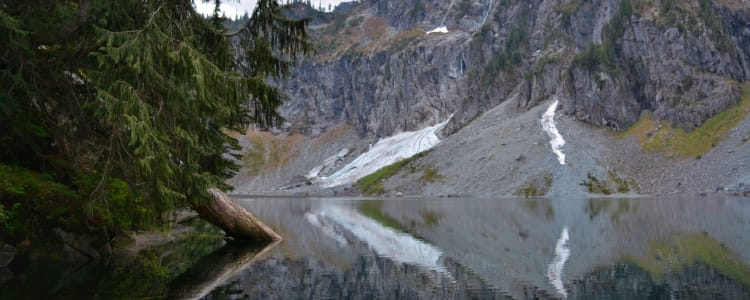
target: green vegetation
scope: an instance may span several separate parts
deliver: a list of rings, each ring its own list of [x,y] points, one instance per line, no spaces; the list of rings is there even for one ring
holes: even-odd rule
[[[750,85],[744,85],[741,100],[737,105],[726,110],[705,121],[700,127],[688,132],[681,128],[674,128],[666,121],[662,121],[660,124],[656,122],[651,114],[644,114],[641,119],[627,130],[620,133],[620,137],[634,136],[638,137],[642,146],[645,151],[667,154],[677,154],[687,157],[699,157],[711,150],[717,144],[734,128],[745,119],[750,111]]]
[[[528,8],[524,8],[522,12],[512,29],[510,31],[505,41],[504,47],[495,53],[494,57],[485,65],[483,81],[488,82],[494,79],[501,71],[508,72],[522,61],[525,50],[528,46],[528,40],[529,36],[527,28],[529,21],[529,15]]]
[[[613,44],[605,43],[601,44],[592,44],[582,52],[575,56],[572,62],[572,66],[580,68],[589,71],[596,71],[603,67],[603,70],[614,71],[618,68],[616,63],[615,52]]]
[[[520,187],[513,195],[518,196],[522,196],[526,198],[541,197],[545,196],[549,191],[553,184],[553,177],[549,174],[545,174],[540,178],[533,178],[528,182]]]
[[[250,18],[250,17],[246,11],[243,15],[235,20],[229,19],[225,17],[222,17],[222,24],[227,31],[228,32],[236,32],[240,30],[249,22]]]
[[[587,174],[587,178],[583,181],[582,185],[586,188],[587,192],[594,194],[600,194],[609,195],[613,193],[606,182],[589,173]]]
[[[565,28],[571,28],[571,16],[577,12],[582,4],[583,4],[583,0],[574,0],[568,3],[558,5],[556,9],[561,15],[561,25]]]
[[[439,171],[435,168],[430,166],[423,168],[423,173],[419,180],[423,182],[424,183],[433,183],[439,181],[445,180],[445,176],[439,173]]]
[[[608,170],[608,179],[604,180],[598,178],[590,173],[587,174],[587,178],[580,184],[586,188],[587,192],[594,194],[600,194],[609,195],[615,193],[619,193],[624,194],[632,192],[640,193],[640,188],[634,179],[621,178],[614,170]]]
[[[631,0],[622,0],[618,11],[612,18],[608,24],[603,27],[602,34],[602,44],[592,44],[572,60],[571,68],[579,68],[590,71],[606,71],[610,73],[615,73],[619,72],[619,67],[617,63],[616,42],[621,38],[624,33],[626,24],[629,23],[629,19],[634,13],[634,9]]]
[[[300,140],[301,136],[296,134],[288,135],[274,135],[267,133],[253,133],[246,135],[252,148],[247,150],[242,156],[242,165],[249,176],[255,176],[266,170],[276,170],[284,166],[289,163],[291,157],[295,157],[299,151],[293,147]]]
[[[750,268],[740,256],[731,252],[725,245],[704,233],[702,234],[678,235],[667,240],[651,243],[646,257],[627,257],[627,261],[631,262],[648,271],[655,280],[663,279],[668,272],[678,270],[695,264],[699,262],[707,264],[724,275],[745,285],[750,285]]]
[[[230,189],[225,182],[240,167],[226,154],[240,147],[225,131],[243,132],[251,124],[267,127],[282,122],[275,110],[285,98],[279,89],[266,83],[268,78],[279,79],[288,74],[296,56],[311,51],[306,32],[307,20],[293,21],[284,18],[279,3],[271,0],[261,0],[250,25],[229,38],[218,14],[206,19],[198,14],[189,3],[148,0],[89,1],[82,5],[76,0],[53,1],[41,10],[36,4],[18,0],[10,0],[0,7],[0,115],[0,202],[3,227],[13,229],[0,232],[0,239],[11,244],[34,238],[35,232],[56,227],[77,231],[115,232],[124,229],[158,227],[173,210],[202,204],[212,199],[206,188]]]
[[[385,190],[381,183],[397,174],[406,166],[420,158],[425,156],[431,152],[431,149],[417,154],[409,158],[401,160],[390,165],[384,167],[373,173],[358,180],[355,184],[363,195],[376,195],[385,193]],[[435,173],[430,172],[426,177],[424,173],[423,176],[431,180],[439,180],[441,176],[436,170]],[[409,170],[413,173],[417,171],[417,167],[412,165]]]
[[[392,40],[386,50],[390,54],[397,53],[403,50],[407,47],[419,37],[423,36],[424,32],[420,30],[410,30],[408,31],[404,31],[397,34],[390,40]]]
[[[175,279],[185,272],[201,259],[221,248],[223,244],[223,233],[211,225],[200,220],[195,219],[184,224],[193,229],[176,241],[145,249],[133,254],[132,259],[122,259],[113,264],[98,263],[90,263],[77,272],[71,272],[71,262],[61,263],[31,260],[29,266],[24,267],[26,271],[32,270],[24,275],[33,277],[33,284],[23,281],[19,285],[0,290],[0,299],[40,299],[49,298],[51,293],[56,293],[60,297],[72,299],[87,299],[100,297],[110,299],[166,299],[169,290],[174,287]],[[62,252],[56,249],[48,254],[52,256],[58,255]]]
[[[637,184],[635,180],[631,178],[629,179],[622,178],[613,170],[609,170],[608,173],[609,178],[614,185],[614,190],[618,193],[624,194],[626,193],[630,193],[631,191],[640,192],[640,188]]]
[[[544,70],[547,65],[558,63],[563,60],[558,56],[544,56],[540,59],[539,59],[535,65],[524,73],[524,77],[528,80],[532,78],[541,74]]]
[[[699,7],[696,11],[690,2],[676,2],[673,0],[661,0],[659,8],[659,12],[660,18],[657,20],[662,24],[675,27],[679,29],[681,33],[688,35],[694,34],[697,29],[702,29],[707,32],[709,37],[715,44],[719,51],[727,53],[734,54],[735,50],[731,38],[724,27],[719,16],[716,15],[713,5],[711,0],[698,0]],[[698,19],[702,20],[705,27],[699,27]]]
[[[699,14],[703,21],[709,31],[709,35],[716,45],[719,50],[726,53],[734,53],[734,47],[731,38],[722,25],[720,17],[716,16],[711,0],[699,0],[700,7]]]

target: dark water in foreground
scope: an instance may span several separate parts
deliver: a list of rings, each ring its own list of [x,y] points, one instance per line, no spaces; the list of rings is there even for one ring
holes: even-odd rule
[[[366,199],[344,199],[264,198],[253,200],[237,197],[238,201],[254,212],[286,239],[274,245],[225,245],[214,237],[199,237],[175,243],[142,253],[133,261],[90,266],[31,265],[19,270],[15,276],[0,283],[0,299],[52,298],[181,298],[185,297],[271,299],[405,298],[410,299],[542,298],[637,299],[699,298],[750,299],[750,199],[721,198],[645,199]]]

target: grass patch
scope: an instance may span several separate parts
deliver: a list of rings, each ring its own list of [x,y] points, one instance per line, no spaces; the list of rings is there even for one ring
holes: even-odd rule
[[[582,184],[586,188],[587,192],[594,194],[600,194],[609,195],[613,193],[606,181],[602,180],[588,172],[586,180],[585,178]]]
[[[608,173],[609,178],[614,185],[617,192],[622,194],[629,193],[632,191],[640,192],[640,188],[635,180],[631,178],[621,178],[614,170],[610,170]]]
[[[391,44],[386,48],[386,52],[390,54],[398,53],[406,48],[419,37],[424,35],[424,31],[416,29],[411,30],[400,32],[393,36],[387,44]]]
[[[627,257],[627,261],[635,264],[649,272],[654,279],[663,279],[665,274],[701,262],[717,270],[724,275],[745,285],[750,285],[750,268],[739,255],[730,251],[725,245],[704,233],[678,236],[673,237],[666,241],[650,243],[648,254],[645,258],[639,258]]]
[[[262,169],[265,161],[266,155],[266,149],[262,139],[260,135],[248,136],[252,149],[248,149],[242,156],[243,167],[245,167],[249,175],[254,176],[258,175]]]
[[[549,174],[545,174],[540,178],[533,178],[525,184],[520,187],[513,195],[518,196],[522,196],[525,198],[543,197],[548,193],[553,183],[553,177]]]
[[[377,195],[385,193],[385,189],[382,184],[384,181],[397,174],[406,166],[412,162],[426,155],[432,151],[428,150],[419,153],[409,158],[404,159],[382,168],[371,174],[360,179],[355,183],[363,195]],[[415,167],[411,169],[414,171]]]
[[[277,170],[287,165],[291,160],[299,155],[299,150],[295,147],[302,139],[301,135],[296,134],[285,136],[275,136],[269,133],[250,133],[247,137],[252,148],[247,150],[242,156],[242,165],[250,176],[256,176],[264,171]]]
[[[741,99],[739,104],[724,111],[705,121],[702,125],[691,132],[687,132],[681,128],[675,128],[665,121],[657,123],[651,114],[646,114],[629,129],[620,133],[620,137],[635,136],[639,138],[642,148],[648,152],[659,152],[665,154],[678,154],[687,157],[701,157],[721,141],[729,132],[745,119],[750,111],[750,84],[744,86]]]
[[[570,28],[571,24],[571,16],[578,11],[583,3],[583,0],[575,0],[565,4],[560,4],[555,8],[561,15],[561,23],[564,28]]]
[[[431,183],[439,181],[443,181],[445,178],[445,176],[439,173],[439,172],[436,168],[429,166],[431,167],[426,167],[423,171],[423,173],[419,180],[423,182],[424,183]]]
[[[624,194],[632,192],[640,192],[640,188],[634,179],[620,177],[615,170],[608,170],[608,178],[604,179],[600,179],[594,175],[590,173],[587,174],[587,178],[580,184],[586,188],[587,192],[594,194],[600,194],[609,195],[615,193],[619,193]]]

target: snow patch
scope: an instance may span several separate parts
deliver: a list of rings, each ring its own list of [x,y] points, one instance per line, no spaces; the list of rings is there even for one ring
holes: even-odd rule
[[[447,27],[445,26],[441,26],[426,32],[426,34],[439,33],[448,33]]]
[[[400,133],[382,140],[370,147],[369,151],[362,154],[353,161],[328,177],[320,177],[324,188],[328,188],[353,183],[361,178],[373,173],[382,168],[403,159],[409,158],[421,152],[431,149],[440,143],[437,133],[444,128],[453,115],[443,122],[427,128],[417,131]],[[314,169],[309,173],[311,174],[317,169]]]
[[[440,264],[441,250],[409,235],[384,226],[376,221],[365,216],[356,211],[341,207],[327,207],[314,214],[309,213],[304,216],[309,220],[313,219],[312,224],[319,226],[321,220],[335,224],[332,228],[345,230],[358,239],[367,243],[368,247],[379,255],[400,263],[416,265],[451,276],[445,267]]]
[[[541,123],[543,130],[547,133],[550,138],[550,143],[553,153],[555,153],[561,165],[565,165],[565,155],[563,149],[565,144],[565,140],[561,135],[556,127],[554,119],[555,113],[557,107],[559,102],[557,98],[555,98],[555,101],[551,104],[543,115],[541,119]]]
[[[547,276],[550,282],[555,288],[560,295],[564,298],[567,298],[567,292],[564,287],[562,280],[562,274],[564,266],[570,255],[570,250],[567,245],[569,238],[568,229],[566,225],[562,231],[561,236],[556,243],[555,252],[555,257],[548,267]]]
[[[326,159],[322,164],[311,169],[308,173],[306,177],[311,180],[317,178],[321,172],[327,169],[330,169],[336,166],[336,164],[340,162],[349,154],[349,150],[346,148],[344,148],[337,153],[337,154]]]

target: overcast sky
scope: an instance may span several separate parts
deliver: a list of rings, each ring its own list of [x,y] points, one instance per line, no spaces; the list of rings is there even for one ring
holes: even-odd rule
[[[222,0],[221,10],[230,18],[235,19],[242,15],[246,12],[250,14],[255,6],[257,0]],[[209,3],[204,3],[205,0],[193,0],[194,3],[198,12],[205,15],[209,15],[213,13],[214,6],[213,1],[209,1]],[[332,8],[342,2],[352,1],[350,0],[309,0],[316,9],[320,3],[327,10],[329,3]]]

